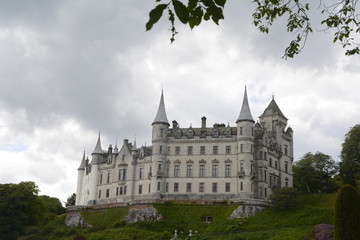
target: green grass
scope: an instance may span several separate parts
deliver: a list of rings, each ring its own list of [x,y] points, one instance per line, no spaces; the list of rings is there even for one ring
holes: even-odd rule
[[[169,240],[176,228],[182,239],[184,239],[189,230],[196,231],[211,240],[284,240],[301,239],[309,234],[314,226],[321,223],[332,223],[333,215],[333,207],[335,199],[335,194],[321,195],[305,195],[300,197],[300,205],[298,209],[289,211],[277,211],[272,208],[268,208],[254,216],[244,219],[234,219],[232,220],[227,218],[238,205],[205,205],[177,203],[153,204],[160,214],[164,217],[162,221],[154,222],[149,222],[129,223],[124,226],[116,226],[126,215],[129,209],[128,207],[91,211],[85,211],[81,213],[85,220],[94,227],[89,229],[73,228],[69,228],[64,225],[64,216],[60,216],[54,219],[40,230],[43,234],[43,238],[38,237],[34,239],[48,239],[73,240],[75,235],[82,235],[86,236],[87,240],[99,240],[103,239],[120,240]],[[201,222],[201,216],[213,216],[213,223],[207,223]]]

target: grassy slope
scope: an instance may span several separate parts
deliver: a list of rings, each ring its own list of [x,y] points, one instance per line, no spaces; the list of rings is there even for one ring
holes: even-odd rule
[[[300,239],[311,231],[314,225],[322,223],[332,223],[333,205],[335,198],[335,194],[329,195],[308,195],[301,197],[301,206],[298,210],[277,212],[270,208],[254,216],[249,218],[244,221],[226,219],[237,206],[231,205],[206,206],[202,205],[186,204],[154,204],[154,206],[164,217],[164,221],[154,222],[144,222],[131,224],[127,224],[126,227],[114,227],[114,224],[123,219],[129,208],[123,208],[109,209],[104,211],[84,212],[82,214],[85,220],[94,226],[94,228],[88,229],[73,229],[63,226],[64,217],[59,217],[44,228],[43,233],[46,239],[56,239],[73,240],[75,235],[85,235],[88,240],[112,239],[115,240],[130,240],[134,239],[149,240],[153,239],[160,240],[169,240],[175,229],[180,233],[182,232],[186,233],[190,230],[197,231],[212,240],[255,240],[259,239],[282,240]],[[201,222],[201,216],[213,216],[213,222],[209,224]],[[232,227],[236,230],[232,233],[229,233],[228,228]]]

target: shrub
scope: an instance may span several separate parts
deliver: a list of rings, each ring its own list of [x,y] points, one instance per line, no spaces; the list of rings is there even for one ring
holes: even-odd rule
[[[125,220],[121,220],[116,222],[113,224],[113,227],[117,228],[124,227],[126,225],[126,221]]]
[[[343,185],[340,189],[336,199],[335,205],[334,224],[334,240],[347,240],[360,239],[360,229],[358,225],[360,221],[360,195],[354,187],[350,185]]]
[[[297,190],[293,188],[286,187],[274,190],[272,195],[271,198],[273,206],[276,210],[282,210],[295,209],[298,207],[299,203],[299,194]]]
[[[86,240],[86,237],[82,235],[79,235],[75,236],[73,240]]]
[[[227,228],[227,232],[234,233],[234,232],[238,232],[240,230],[240,226],[236,225],[231,225]]]

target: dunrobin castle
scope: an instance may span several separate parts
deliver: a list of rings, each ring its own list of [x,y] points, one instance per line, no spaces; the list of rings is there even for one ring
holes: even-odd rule
[[[159,106],[154,120],[152,124],[152,146],[137,147],[136,142],[132,143],[125,139],[121,147],[109,145],[108,149],[104,150],[101,145],[100,134],[90,159],[83,156],[78,172],[78,179],[76,195],[76,205],[93,205],[100,204],[148,202],[162,200],[181,200],[230,201],[234,202],[259,201],[267,202],[275,188],[293,185],[292,172],[292,165],[294,153],[293,146],[293,130],[287,126],[287,119],[282,112],[273,98],[256,123],[253,119],[248,101],[246,87],[241,108],[235,127],[224,124],[215,124],[211,127],[207,125],[206,117],[201,117],[201,127],[194,127],[180,128],[179,123],[175,120],[170,124],[167,117],[163,94],[161,94]]]

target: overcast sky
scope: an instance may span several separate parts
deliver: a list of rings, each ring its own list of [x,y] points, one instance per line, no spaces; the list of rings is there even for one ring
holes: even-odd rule
[[[245,83],[247,87],[250,107],[254,118],[260,116],[271,100],[272,94],[294,131],[295,161],[306,153],[320,151],[338,160],[344,136],[352,126],[359,123],[360,56],[346,57],[341,46],[332,44],[332,35],[317,31],[323,29],[314,22],[315,32],[310,35],[306,46],[302,53],[294,59],[282,60],[285,48],[293,35],[285,33],[283,23],[275,24],[270,34],[262,34],[251,24],[252,4],[244,1],[229,1],[225,11],[225,20],[220,22],[220,27],[208,22],[193,31],[178,23],[178,34],[174,43],[170,44],[169,24],[164,17],[150,32],[145,32],[148,13],[155,5],[155,1],[131,0],[104,0],[100,1],[78,0],[46,0],[0,1],[0,183],[17,183],[21,181],[35,181],[43,194],[60,198],[63,202],[76,190],[77,172],[84,149],[90,157],[100,129],[103,150],[117,141],[120,146],[125,138],[133,141],[136,136],[138,146],[151,144],[151,124],[155,116],[163,86],[167,115],[170,121],[176,119],[182,127],[200,127],[201,116],[206,116],[208,125],[223,123],[234,126],[241,107]]]

